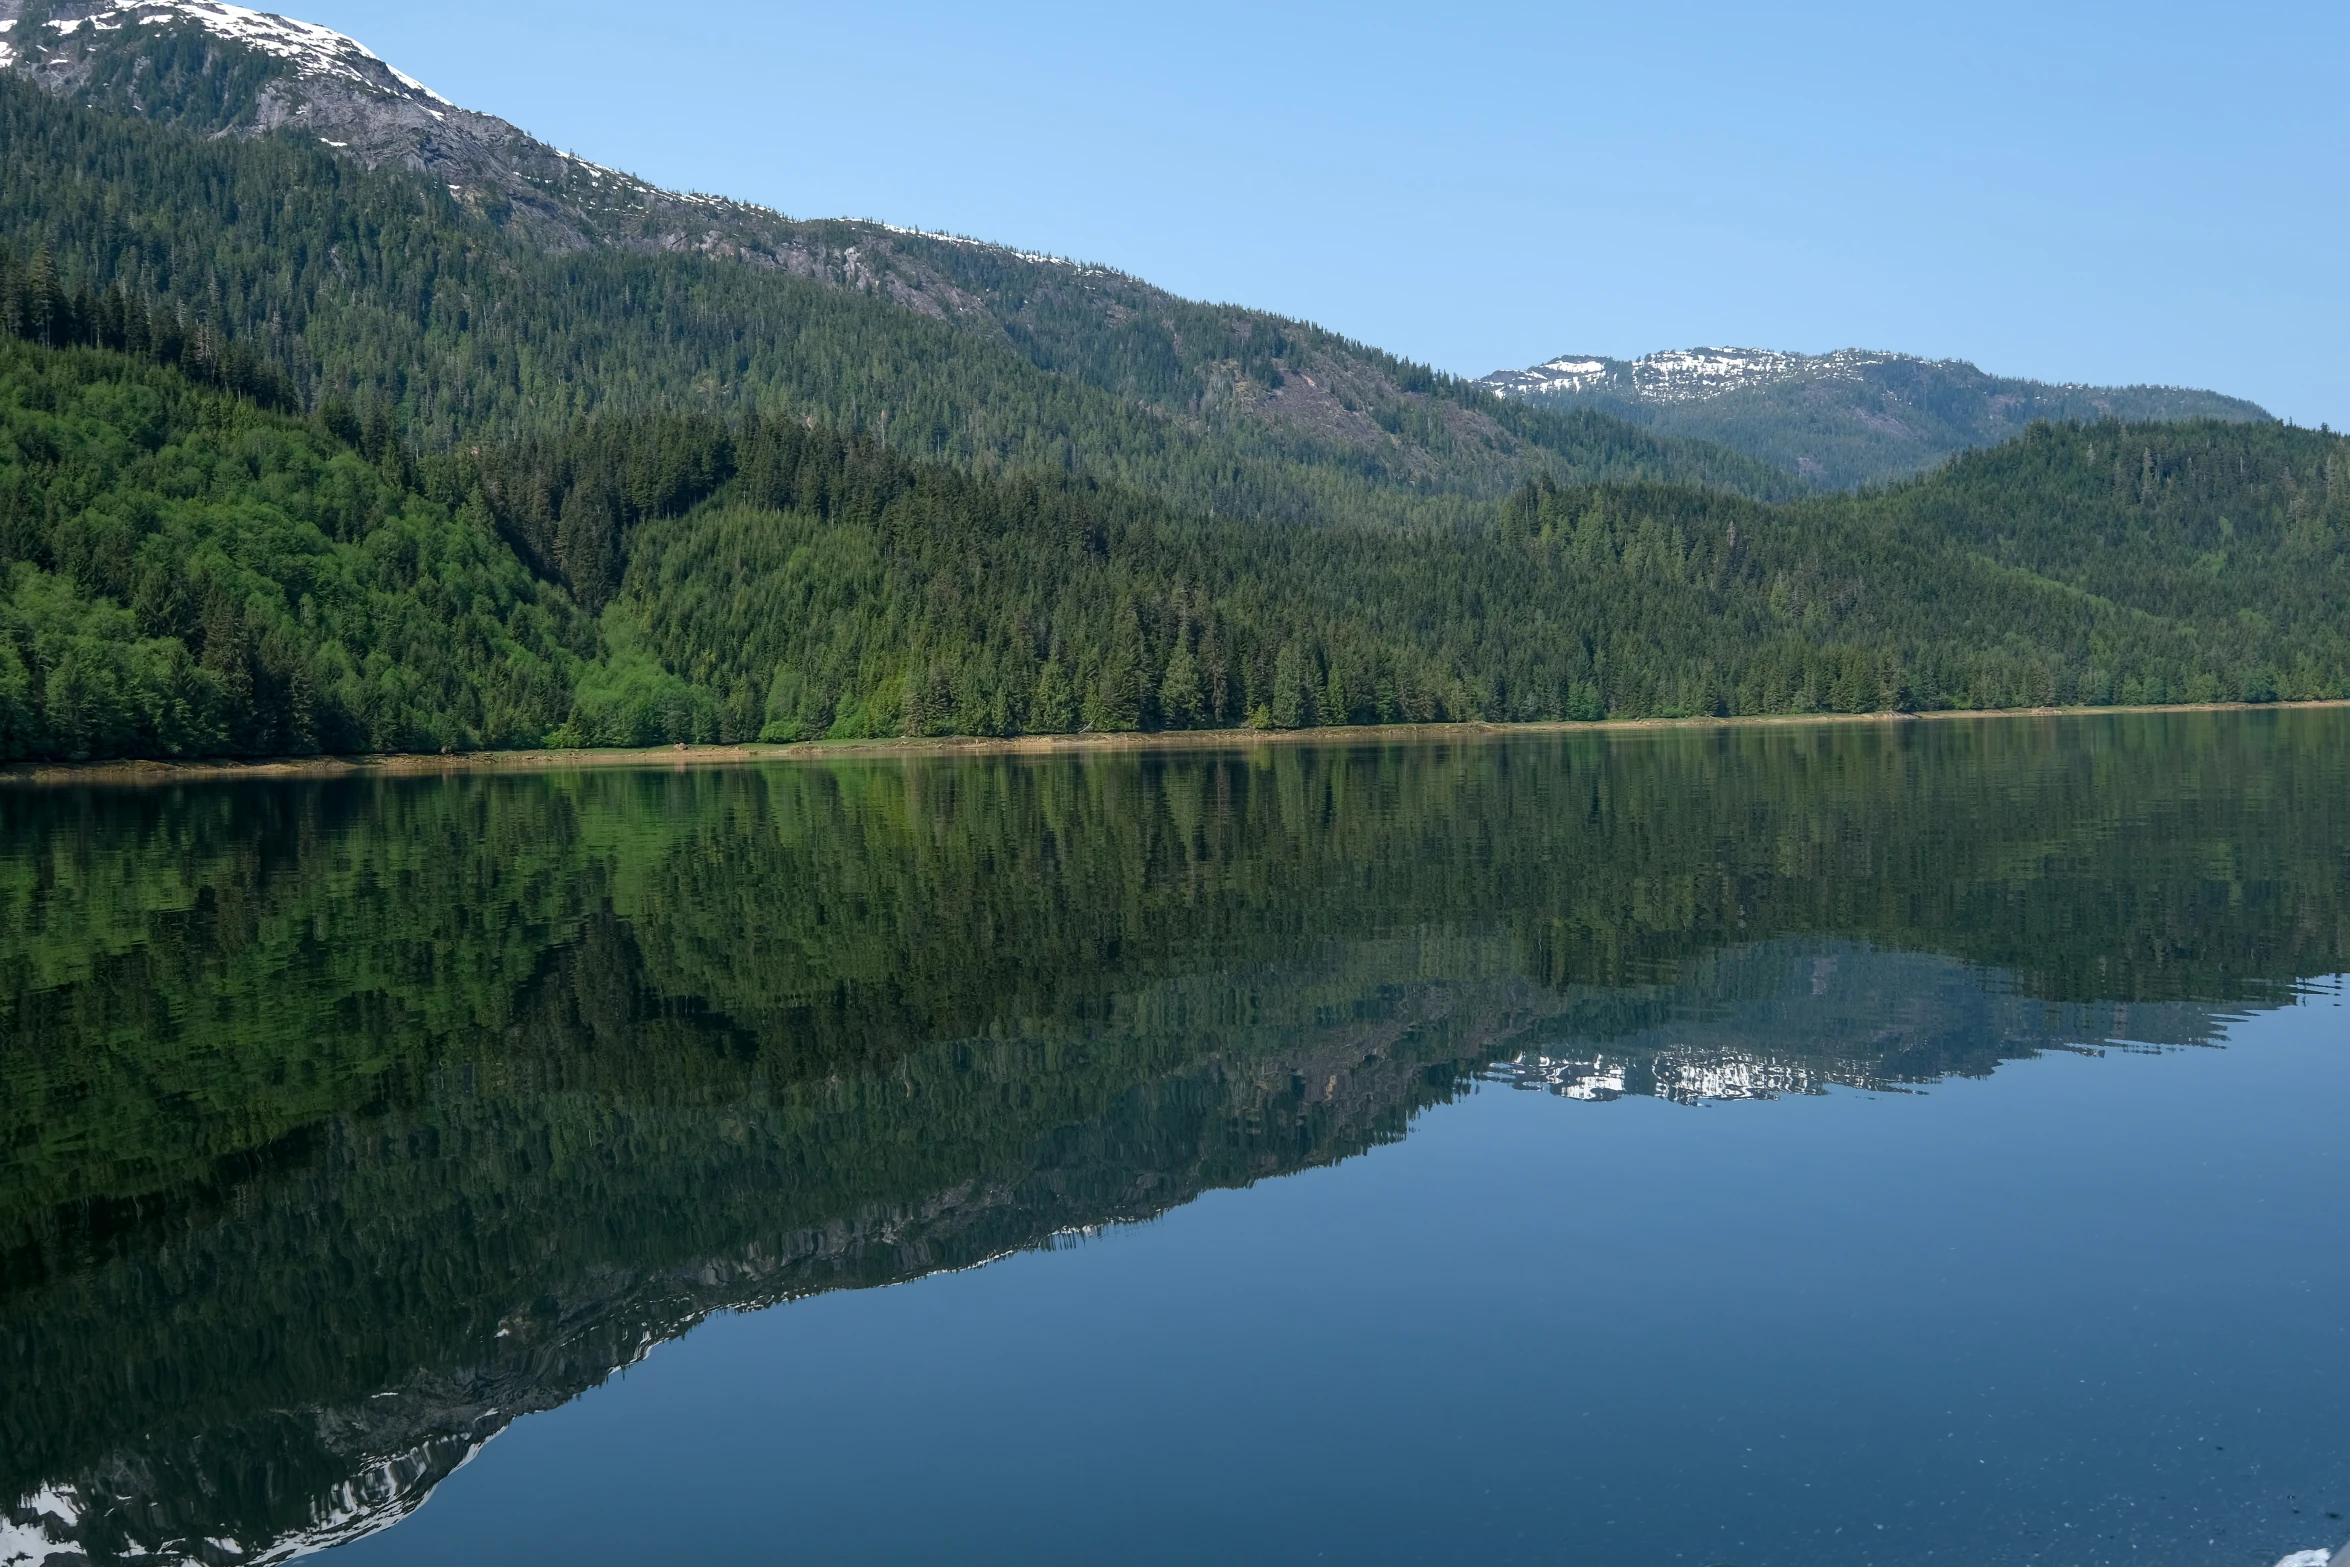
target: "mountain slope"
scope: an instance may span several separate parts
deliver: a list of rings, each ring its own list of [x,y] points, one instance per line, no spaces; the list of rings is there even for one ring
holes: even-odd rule
[[[561,589],[534,579],[476,508],[452,508],[420,496],[329,433],[191,386],[179,375],[92,352],[58,353],[0,341],[0,755],[243,755],[346,750],[430,750],[454,743],[529,744],[566,713],[595,634]]]
[[[976,474],[793,418],[681,416],[589,421],[551,440],[412,458],[379,420],[279,415],[120,354],[0,343],[0,755],[20,759],[877,736],[1769,713],[2329,697],[2350,694],[2350,440],[2273,424],[2038,427],[2029,437],[1891,491],[1773,506],[1686,487],[1524,485],[1486,529],[1293,528],[1187,512],[1141,492],[1060,473]]]
[[[1718,447],[1648,434],[1611,418],[1502,405],[1470,387],[1299,322],[1181,300],[1114,272],[871,223],[796,222],[755,206],[669,192],[561,154],[501,121],[450,106],[339,35],[198,0],[77,1],[43,9],[3,0],[13,73],[48,90],[0,100],[18,170],[0,200],[0,225],[24,255],[47,245],[68,281],[142,289],[267,352],[308,397],[331,390],[393,398],[408,429],[428,445],[549,427],[590,409],[793,404],[916,453],[964,462],[1081,467],[1210,511],[1270,519],[1456,522],[1527,476],[1695,481],[1768,496],[1792,491],[1784,475]],[[104,112],[75,114],[56,95]]]
[[[1826,488],[1849,488],[1915,473],[1960,450],[1999,444],[2037,421],[2265,420],[2271,416],[2253,403],[2211,392],[2165,387],[2088,387],[1992,376],[1963,361],[1930,361],[1897,354],[1851,349],[1816,356],[1751,349],[1703,348],[1661,352],[1631,361],[1568,354],[1523,371],[1495,372],[1478,383],[1503,397],[1552,408],[1602,411],[1662,433],[1720,442]]]

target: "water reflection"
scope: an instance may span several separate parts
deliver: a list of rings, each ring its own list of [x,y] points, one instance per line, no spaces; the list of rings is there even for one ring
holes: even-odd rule
[[[953,1269],[1369,1149],[1481,1078],[1593,1100],[1646,1093],[1686,1102],[1926,1084],[2050,1049],[2209,1045],[2228,1021],[2350,965],[2350,721],[2283,712],[1028,760],[0,794],[0,1140],[0,1494],[24,1498],[0,1528],[0,1558],[271,1560],[394,1523],[507,1422],[567,1401],[710,1313]]]
[[[1892,952],[1848,942],[1783,940],[1733,948],[1689,961],[1683,982],[1649,988],[1650,1022],[1631,1022],[1620,1013],[1621,992],[1609,994],[1608,1017],[1591,1027],[1570,1011],[1529,1031],[1529,1043],[1480,1070],[1481,1080],[1595,1102],[1641,1093],[1685,1105],[1823,1093],[1834,1087],[1882,1090],[1987,1072],[1998,1063],[2054,1050],[2152,1049],[2213,1045],[2243,1011],[2190,1002],[2054,1002],[2020,994],[2007,977],[1933,954]]]

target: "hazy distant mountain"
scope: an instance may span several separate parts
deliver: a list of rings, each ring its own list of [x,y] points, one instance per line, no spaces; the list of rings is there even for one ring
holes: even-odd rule
[[[2035,420],[2263,420],[2272,416],[2251,402],[2208,391],[2154,386],[2098,387],[1997,377],[1968,363],[1857,349],[1812,355],[1736,347],[1660,351],[1631,361],[1567,354],[1522,371],[1497,371],[1480,382],[1498,395],[1548,406],[1606,411],[1655,431],[1716,441],[1826,487],[1845,488],[1913,473],[1957,451],[2004,442]]]

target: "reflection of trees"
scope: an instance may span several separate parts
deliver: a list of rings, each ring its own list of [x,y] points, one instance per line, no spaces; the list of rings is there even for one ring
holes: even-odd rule
[[[156,1544],[198,1532],[250,1541],[398,1513],[497,1423],[565,1400],[708,1311],[953,1267],[1369,1147],[1491,1060],[1601,1061],[1625,1091],[1927,1080],[2076,1039],[2205,1037],[2208,1001],[2259,1002],[2343,962],[2348,726],[2331,713],[1630,736],[1052,761],[999,760],[0,796],[0,995],[10,1011],[0,1115],[0,1492],[21,1495],[65,1475],[129,1500],[87,1523],[90,1546]]]
[[[15,1493],[44,1484],[127,1500],[86,1521],[81,1545],[103,1555],[201,1537],[292,1540],[397,1514],[512,1417],[559,1404],[711,1312],[961,1267],[1095,1225],[1146,1218],[1201,1192],[1336,1159],[1400,1134],[1411,1111],[1446,1096],[1490,1044],[1444,986],[1411,986],[1331,1025],[1283,1011],[1266,1022],[1267,1048],[1198,1020],[1262,990],[1328,977],[1293,971],[1167,985],[1128,1029],[1083,1041],[1006,1037],[940,1042],[862,1077],[778,1085],[732,1057],[699,1076],[663,1083],[666,1065],[731,1034],[724,1021],[592,1032],[577,1015],[601,1006],[606,1024],[658,1006],[609,921],[543,975],[522,1010],[527,1045],[494,1076],[471,1063],[435,1069],[410,1104],[336,1120],[292,1163],[231,1185],[210,1210],[14,1291],[4,1310],[16,1371],[0,1398]]]

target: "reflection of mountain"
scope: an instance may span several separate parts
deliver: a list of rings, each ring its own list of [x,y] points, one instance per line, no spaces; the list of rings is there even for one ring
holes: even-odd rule
[[[25,1498],[0,1536],[9,1551],[251,1562],[393,1522],[513,1417],[562,1403],[710,1313],[965,1266],[1375,1146],[1479,1071],[1576,1092],[1698,1097],[1930,1081],[2042,1049],[2117,1039],[2208,1042],[2225,1005],[2259,1004],[2344,963],[2350,728],[2332,714],[1520,742],[1041,764],[1012,761],[0,798],[0,995],[11,1019],[0,1070],[0,1494]]]
[[[979,1262],[1095,1225],[1146,1218],[1198,1193],[1340,1157],[1399,1133],[1409,1112],[1444,1095],[1488,1046],[1440,987],[1425,987],[1332,1025],[1267,1019],[1268,1055],[1246,1038],[1192,1042],[1148,1028],[1081,1042],[1007,1038],[947,1042],[907,1054],[887,1074],[780,1089],[745,1071],[731,1089],[614,1098],[574,1083],[560,1062],[531,1063],[500,1088],[437,1073],[413,1108],[339,1126],[295,1164],[221,1193],[219,1211],[140,1253],[26,1290],[9,1302],[11,1333],[44,1345],[38,1385],[0,1393],[11,1426],[42,1442],[47,1495],[111,1500],[69,1536],[75,1547],[107,1560],[214,1539],[302,1543],[395,1519],[512,1417],[560,1404],[714,1310],[761,1306],[821,1289],[879,1284]],[[1237,998],[1232,988],[1190,983],[1144,999],[1180,1018]],[[1263,981],[1310,990],[1318,974],[1261,975]],[[108,1396],[126,1377],[144,1396],[126,1404]]]
[[[1488,1081],[1589,1101],[1645,1093],[1684,1104],[1824,1092],[1831,1086],[1878,1089],[1986,1073],[1999,1063],[2051,1050],[2214,1044],[2229,1013],[2201,1003],[2060,1003],[2032,999],[1966,965],[1929,954],[1887,952],[1856,945],[1782,942],[1724,951],[1691,962],[1683,982],[1650,990],[1653,1020],[1627,1027],[1617,998],[1610,998],[1607,1020],[1594,1032],[1570,1009],[1513,1042],[1523,1047],[1492,1062],[1479,1074]]]

